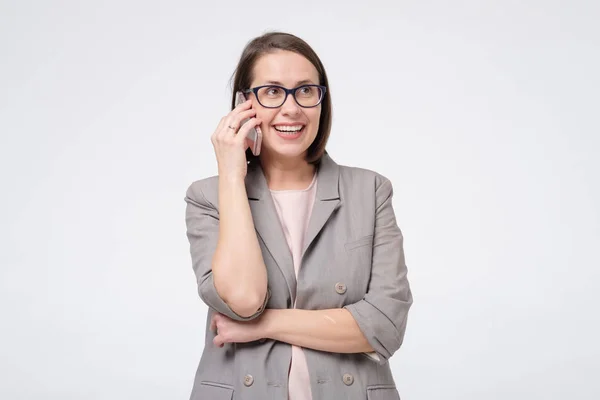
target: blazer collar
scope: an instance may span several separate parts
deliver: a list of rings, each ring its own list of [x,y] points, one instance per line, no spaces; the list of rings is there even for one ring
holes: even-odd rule
[[[316,199],[321,200],[332,200],[339,199],[339,166],[326,151],[317,167],[317,188]],[[259,162],[249,165],[245,182],[247,194],[249,199],[258,200],[264,200],[264,196],[271,196],[264,172]]]

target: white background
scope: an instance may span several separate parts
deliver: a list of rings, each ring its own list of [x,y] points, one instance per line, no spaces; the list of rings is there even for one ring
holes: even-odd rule
[[[0,399],[187,399],[203,346],[206,307],[198,299],[185,231],[183,194],[192,181],[217,173],[209,136],[230,105],[229,80],[246,41],[268,30],[283,30],[299,35],[312,45],[326,65],[334,108],[334,125],[328,150],[337,163],[374,169],[392,179],[395,191],[394,206],[406,239],[406,252],[414,298],[404,346],[390,361],[403,400],[456,399],[600,399],[599,289],[600,249],[600,142],[599,135],[600,7],[598,1],[441,1],[270,1],[118,1],[0,1]]]

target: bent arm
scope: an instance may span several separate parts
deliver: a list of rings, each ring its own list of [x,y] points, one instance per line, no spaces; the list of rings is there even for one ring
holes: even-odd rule
[[[267,273],[254,226],[243,179],[229,179],[219,178],[219,210],[205,198],[200,183],[192,184],[186,194],[186,217],[187,231],[194,270],[197,276],[200,296],[209,307],[236,320],[248,320],[257,317],[263,310],[268,299],[267,288]]]
[[[244,180],[240,178],[221,178],[219,180],[219,199],[220,221],[218,240],[212,263],[215,287],[225,302],[233,308],[238,310],[238,314],[247,317],[253,315],[263,303],[267,292],[267,273],[256,233],[248,200]]]
[[[384,364],[402,345],[406,329],[408,314],[413,302],[413,298],[409,282],[407,277],[408,273],[403,248],[403,235],[397,224],[392,203],[393,189],[391,182],[386,177],[380,177],[381,181],[376,190],[376,212],[371,273],[367,292],[362,300],[343,307],[351,313],[361,330],[377,354],[379,363]]]

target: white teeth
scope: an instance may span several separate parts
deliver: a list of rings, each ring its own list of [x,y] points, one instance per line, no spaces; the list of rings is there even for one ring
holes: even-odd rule
[[[302,125],[297,125],[299,126],[275,126],[275,129],[281,132],[290,132],[292,133],[300,131],[303,127]]]

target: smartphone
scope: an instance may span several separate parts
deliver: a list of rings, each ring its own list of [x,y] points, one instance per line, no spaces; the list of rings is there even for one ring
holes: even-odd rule
[[[252,128],[248,134],[247,137],[249,143],[248,143],[253,155],[258,156],[260,152],[262,140],[262,133],[259,126],[255,127],[257,128]],[[240,91],[236,92],[236,99],[235,106],[239,105],[247,100],[245,95]],[[249,120],[250,119],[246,119],[241,122],[241,126]]]

